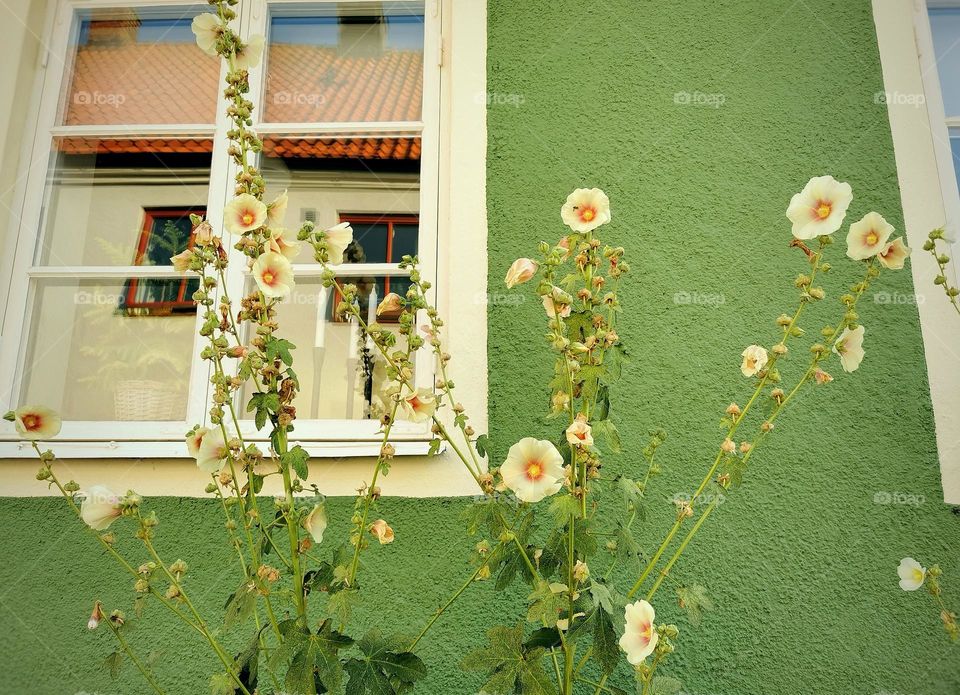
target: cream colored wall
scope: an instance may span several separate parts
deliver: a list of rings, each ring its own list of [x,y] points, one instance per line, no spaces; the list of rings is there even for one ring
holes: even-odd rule
[[[447,125],[441,137],[441,196],[439,208],[440,248],[452,250],[440,256],[437,300],[446,319],[449,350],[455,357],[450,365],[450,377],[459,385],[457,397],[464,404],[478,433],[487,431],[486,303],[486,232],[485,181],[486,149],[485,73],[486,35],[476,27],[486,27],[486,2],[444,4],[445,65],[444,120]],[[146,495],[201,495],[207,480],[190,459],[91,459],[59,461],[61,476],[74,478],[86,486],[102,481],[120,490],[134,488]],[[390,474],[379,483],[385,495],[422,496],[470,495],[476,492],[475,484],[455,457],[448,452],[435,457],[403,457],[394,463]],[[370,475],[374,460],[366,458],[312,460],[310,479],[327,495],[351,495]],[[36,464],[30,459],[1,460],[0,495],[43,495],[52,493],[34,479]],[[265,487],[265,494],[275,494],[279,488],[272,482]]]

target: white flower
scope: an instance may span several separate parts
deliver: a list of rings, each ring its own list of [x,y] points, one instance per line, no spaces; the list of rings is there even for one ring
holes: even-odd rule
[[[518,258],[509,268],[505,278],[505,283],[508,288],[512,288],[531,279],[537,271],[539,265],[534,261],[527,258]]]
[[[115,519],[121,515],[121,498],[104,486],[94,484],[86,494],[81,505],[81,518],[91,529],[98,531],[105,530]]]
[[[224,459],[228,456],[229,451],[224,439],[222,431],[218,429],[213,429],[206,433],[202,438],[196,456],[198,468],[204,472],[212,474],[217,473],[222,467]]]
[[[561,209],[561,220],[575,232],[586,233],[610,221],[611,217],[609,200],[606,194],[601,190],[596,188],[588,189],[581,188],[573,191],[567,198]]]
[[[315,543],[322,543],[324,533],[327,526],[328,522],[324,504],[317,504],[307,516],[302,521],[303,528],[308,532]]]
[[[586,416],[581,413],[577,415],[573,423],[566,429],[566,438],[569,444],[573,446],[585,447],[592,446],[594,442],[592,435],[591,427],[587,422]]]
[[[794,195],[786,212],[786,216],[793,222],[792,232],[794,237],[803,240],[831,234],[841,226],[852,197],[852,190],[849,184],[837,182],[831,175],[811,178],[802,191]]]
[[[265,43],[265,38],[261,35],[255,35],[250,37],[249,41],[245,44],[235,53],[234,66],[236,70],[249,70],[260,62]]]
[[[619,642],[621,649],[626,653],[628,662],[635,666],[643,662],[647,657],[653,653],[659,638],[654,626],[655,612],[651,604],[645,600],[641,600],[627,605],[625,611],[625,631]]]
[[[275,198],[268,206],[267,220],[269,226],[282,227],[284,219],[286,215],[288,206],[288,195],[286,190],[285,190]]]
[[[210,430],[204,427],[199,427],[190,434],[186,436],[186,442],[189,454],[195,458],[198,456],[203,438]]]
[[[437,404],[435,396],[431,390],[425,388],[421,388],[414,391],[406,390],[406,393],[402,396],[401,405],[403,419],[418,423],[430,420],[433,416],[436,410]]]
[[[561,490],[565,476],[562,457],[552,442],[526,437],[510,447],[506,458],[499,470],[505,484],[516,494],[517,498],[523,502],[535,503]]]
[[[885,248],[889,237],[895,229],[882,216],[875,212],[869,212],[860,220],[851,225],[847,238],[847,256],[855,260],[865,260],[875,255]]]
[[[901,561],[898,567],[898,574],[900,578],[899,587],[905,591],[914,591],[918,589],[923,585],[926,575],[926,569],[911,557],[905,557]]]
[[[286,296],[294,289],[295,285],[292,267],[288,259],[279,253],[269,252],[263,254],[258,257],[252,268],[252,274],[260,290],[266,297],[277,298]]]
[[[216,43],[221,33],[222,29],[220,20],[216,15],[209,13],[203,13],[198,15],[193,19],[191,27],[196,39],[197,45],[208,55],[213,56],[217,54]]]
[[[257,229],[263,225],[267,218],[267,206],[255,197],[246,192],[235,197],[225,206],[224,215],[224,225],[231,233],[240,234]]]
[[[44,406],[37,405],[21,406],[14,412],[15,416],[14,423],[15,428],[20,437],[30,440],[43,440],[53,438],[60,432],[62,424],[61,416],[53,410]]]
[[[912,249],[905,245],[902,239],[899,237],[888,244],[877,256],[880,263],[888,269],[903,269],[906,258],[911,254]]]
[[[346,249],[353,241],[353,231],[349,222],[342,222],[325,231],[325,238],[327,245],[329,257],[329,263],[332,265],[338,265],[343,263],[343,256]]]
[[[297,239],[297,235],[295,231],[278,228],[271,228],[269,245],[270,251],[281,254],[291,262],[295,260],[300,251],[300,243]]]
[[[833,352],[840,356],[841,366],[845,372],[853,372],[858,368],[864,357],[864,351],[862,346],[865,330],[864,325],[860,325],[852,331],[847,327],[833,346]]]
[[[767,364],[768,358],[767,351],[763,347],[756,345],[749,345],[742,353],[743,360],[741,367],[741,371],[744,376],[749,377],[756,375]]]
[[[376,537],[381,545],[388,544],[394,541],[395,535],[393,530],[384,519],[379,519],[372,523],[368,530]]]

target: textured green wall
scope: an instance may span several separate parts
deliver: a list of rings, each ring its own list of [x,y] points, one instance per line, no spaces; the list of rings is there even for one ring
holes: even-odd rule
[[[853,220],[874,207],[902,228],[892,148],[885,110],[873,100],[882,83],[869,0],[736,0],[671,3],[617,0],[528,3],[489,1],[489,147],[490,289],[497,290],[510,260],[560,236],[559,205],[574,186],[602,186],[613,199],[614,221],[603,232],[627,248],[635,271],[625,286],[622,335],[635,356],[616,393],[615,417],[628,447],[636,449],[651,426],[664,425],[671,435],[661,452],[666,471],[653,488],[651,520],[639,531],[647,547],[655,542],[672,508],[666,500],[698,483],[718,438],[717,414],[730,400],[743,399],[748,384],[736,370],[743,345],[774,340],[773,318],[794,300],[790,279],[803,265],[788,242],[787,201],[812,174],[831,173],[854,186]],[[864,302],[868,355],[860,371],[806,395],[755,459],[744,487],[722,506],[678,568],[677,578],[705,583],[718,607],[697,628],[689,625],[664,591],[657,599],[658,615],[679,622],[682,634],[672,668],[692,695],[828,694],[833,695],[945,695],[960,692],[960,652],[947,646],[928,596],[903,594],[896,586],[895,565],[904,554],[948,564],[946,581],[960,598],[960,518],[942,503],[917,311],[910,304]],[[146,693],[130,669],[114,684],[99,665],[111,648],[109,634],[84,628],[93,597],[121,605],[128,598],[128,582],[67,518],[56,500],[0,501],[0,620],[1,693]],[[378,607],[366,606],[361,620],[410,633],[464,576],[469,546],[458,517],[464,500],[388,500],[382,503],[401,540],[368,554],[368,587]],[[493,304],[490,309],[490,425],[498,457],[521,435],[548,433],[541,387],[550,367],[539,340],[542,309],[532,299],[517,307]],[[207,500],[153,499],[162,520],[160,546],[190,562],[193,585],[219,584],[200,601],[212,611],[238,580],[220,539],[218,510]],[[519,596],[494,597],[487,585],[457,604],[426,640],[423,655],[433,668],[423,694],[475,693],[480,681],[457,668],[461,654],[481,641],[484,625],[518,615]],[[157,671],[173,693],[200,693],[214,664],[198,641],[178,637],[157,609],[149,630],[142,623],[132,639],[165,652]],[[854,267],[842,259],[842,243],[826,288],[835,298]],[[675,104],[677,93],[723,95],[722,107]],[[888,277],[878,291],[913,293],[907,272]],[[806,325],[815,330],[835,313],[832,301],[811,312]],[[878,492],[912,494],[918,505],[875,503]],[[332,526],[344,527],[352,501],[334,500]],[[675,294],[714,295],[713,304],[675,303]],[[632,470],[637,457],[625,455],[606,470]],[[783,369],[788,377],[801,371],[800,356]]]

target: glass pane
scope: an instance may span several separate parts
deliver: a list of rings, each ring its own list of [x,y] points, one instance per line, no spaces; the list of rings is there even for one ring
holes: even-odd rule
[[[423,90],[423,54],[424,32],[422,2],[351,3],[339,2],[273,11],[270,21],[264,121],[278,123],[317,122],[420,121]]]
[[[383,393],[386,377],[383,361],[372,345],[366,347],[356,323],[331,319],[332,308],[340,301],[333,290],[324,291],[318,278],[297,279],[296,288],[289,298],[278,307],[277,317],[283,329],[283,337],[295,343],[294,364],[302,388],[295,402],[299,419],[377,419],[389,402]],[[361,295],[360,310],[371,321],[376,308],[369,305],[383,296],[380,292],[386,281],[383,277],[341,279],[357,285]],[[248,383],[245,389],[243,409],[253,392],[252,385]],[[378,288],[376,297],[370,297],[370,290]],[[392,325],[381,316],[381,324]]]
[[[278,135],[266,138],[261,164],[266,179],[276,192],[287,188],[289,200],[285,225],[294,230],[305,220],[311,220],[320,228],[329,228],[344,220],[350,221],[354,229],[356,242],[345,253],[345,262],[398,262],[395,250],[391,260],[389,226],[398,223],[406,225],[401,232],[395,227],[392,244],[405,249],[416,248],[418,231],[409,225],[417,220],[419,211],[420,142],[418,138],[317,138]],[[313,263],[313,253],[306,243],[294,261],[300,263]]]
[[[960,116],[960,8],[936,8],[929,11],[934,50],[943,98],[946,117]]]
[[[204,54],[197,46],[191,28],[192,17],[209,9],[206,5],[185,5],[172,8],[135,8],[86,10],[78,14],[66,69],[61,107],[63,125],[154,124],[214,124],[219,82],[220,59]]]
[[[54,139],[51,170],[48,177],[42,239],[37,251],[36,265],[169,265],[169,256],[184,248],[189,236],[189,213],[202,214],[207,202],[212,142],[205,139],[177,138],[155,139],[99,139],[70,137]]]
[[[189,370],[194,343],[195,313],[128,307],[132,281],[45,279],[34,281],[31,331],[28,339],[20,402],[45,404],[57,410],[68,420],[90,420],[161,421],[185,419]]]

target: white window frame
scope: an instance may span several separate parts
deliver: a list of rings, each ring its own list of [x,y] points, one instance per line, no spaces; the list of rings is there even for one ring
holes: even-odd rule
[[[81,277],[92,279],[127,278],[131,273],[128,267],[33,267],[33,261],[46,189],[50,139],[57,135],[112,136],[124,130],[147,137],[185,133],[214,138],[207,215],[216,229],[221,227],[223,202],[228,199],[235,166],[226,154],[228,125],[222,89],[219,93],[216,125],[56,126],[64,78],[61,64],[49,57],[69,55],[77,12],[103,8],[190,6],[189,0],[57,0],[48,11],[46,56],[38,73],[31,113],[36,114],[35,127],[26,134],[17,199],[11,218],[10,234],[16,236],[16,252],[6,268],[14,279],[6,296],[0,357],[0,404],[4,409],[17,407],[32,296],[28,278]],[[438,267],[449,262],[438,253],[443,243],[439,221],[440,199],[441,78],[442,44],[441,0],[426,0],[424,16],[424,95],[421,121],[413,123],[268,124],[255,126],[260,134],[298,132],[343,136],[360,135],[415,135],[421,138],[420,208],[420,256],[423,275],[437,285]],[[186,428],[206,420],[209,364],[196,357],[205,340],[195,335],[186,420],[173,422],[65,421],[57,445],[59,456],[76,458],[187,457],[183,439]],[[372,456],[379,450],[379,423],[374,420],[298,420],[294,440],[303,444],[316,457]],[[241,37],[267,33],[268,5],[289,6],[337,2],[330,0],[246,0],[234,25]],[[399,454],[426,454],[430,437],[428,426],[398,422],[393,431]],[[406,274],[391,264],[344,264],[336,269],[339,277]],[[431,387],[435,379],[434,361],[428,348],[416,356],[416,386]],[[0,458],[32,456],[31,450],[16,441],[16,435],[5,428],[0,433]],[[263,90],[263,71],[259,67],[251,71],[251,91],[260,114]],[[168,267],[138,268],[137,277],[182,277]],[[233,298],[241,297],[245,274],[235,271],[228,275],[229,289]],[[299,264],[294,267],[298,278],[319,277],[319,265]],[[244,435],[254,441],[267,441],[268,431],[256,432],[252,422],[242,424]],[[232,268],[243,268],[244,256],[231,249]],[[308,353],[309,346],[302,346],[300,354]],[[226,68],[221,66],[221,83]],[[378,0],[353,0],[374,3]]]
[[[960,6],[960,0],[955,3],[920,0],[872,0],[886,94],[893,96],[886,100],[896,160],[908,245],[914,249],[910,262],[920,319],[934,417],[944,499],[948,504],[960,504],[960,357],[955,346],[960,345],[960,320],[940,288],[932,284],[939,270],[931,255],[921,249],[930,230],[940,227],[960,228],[960,201],[936,64],[927,7]],[[957,273],[960,246],[954,244],[952,272]]]

